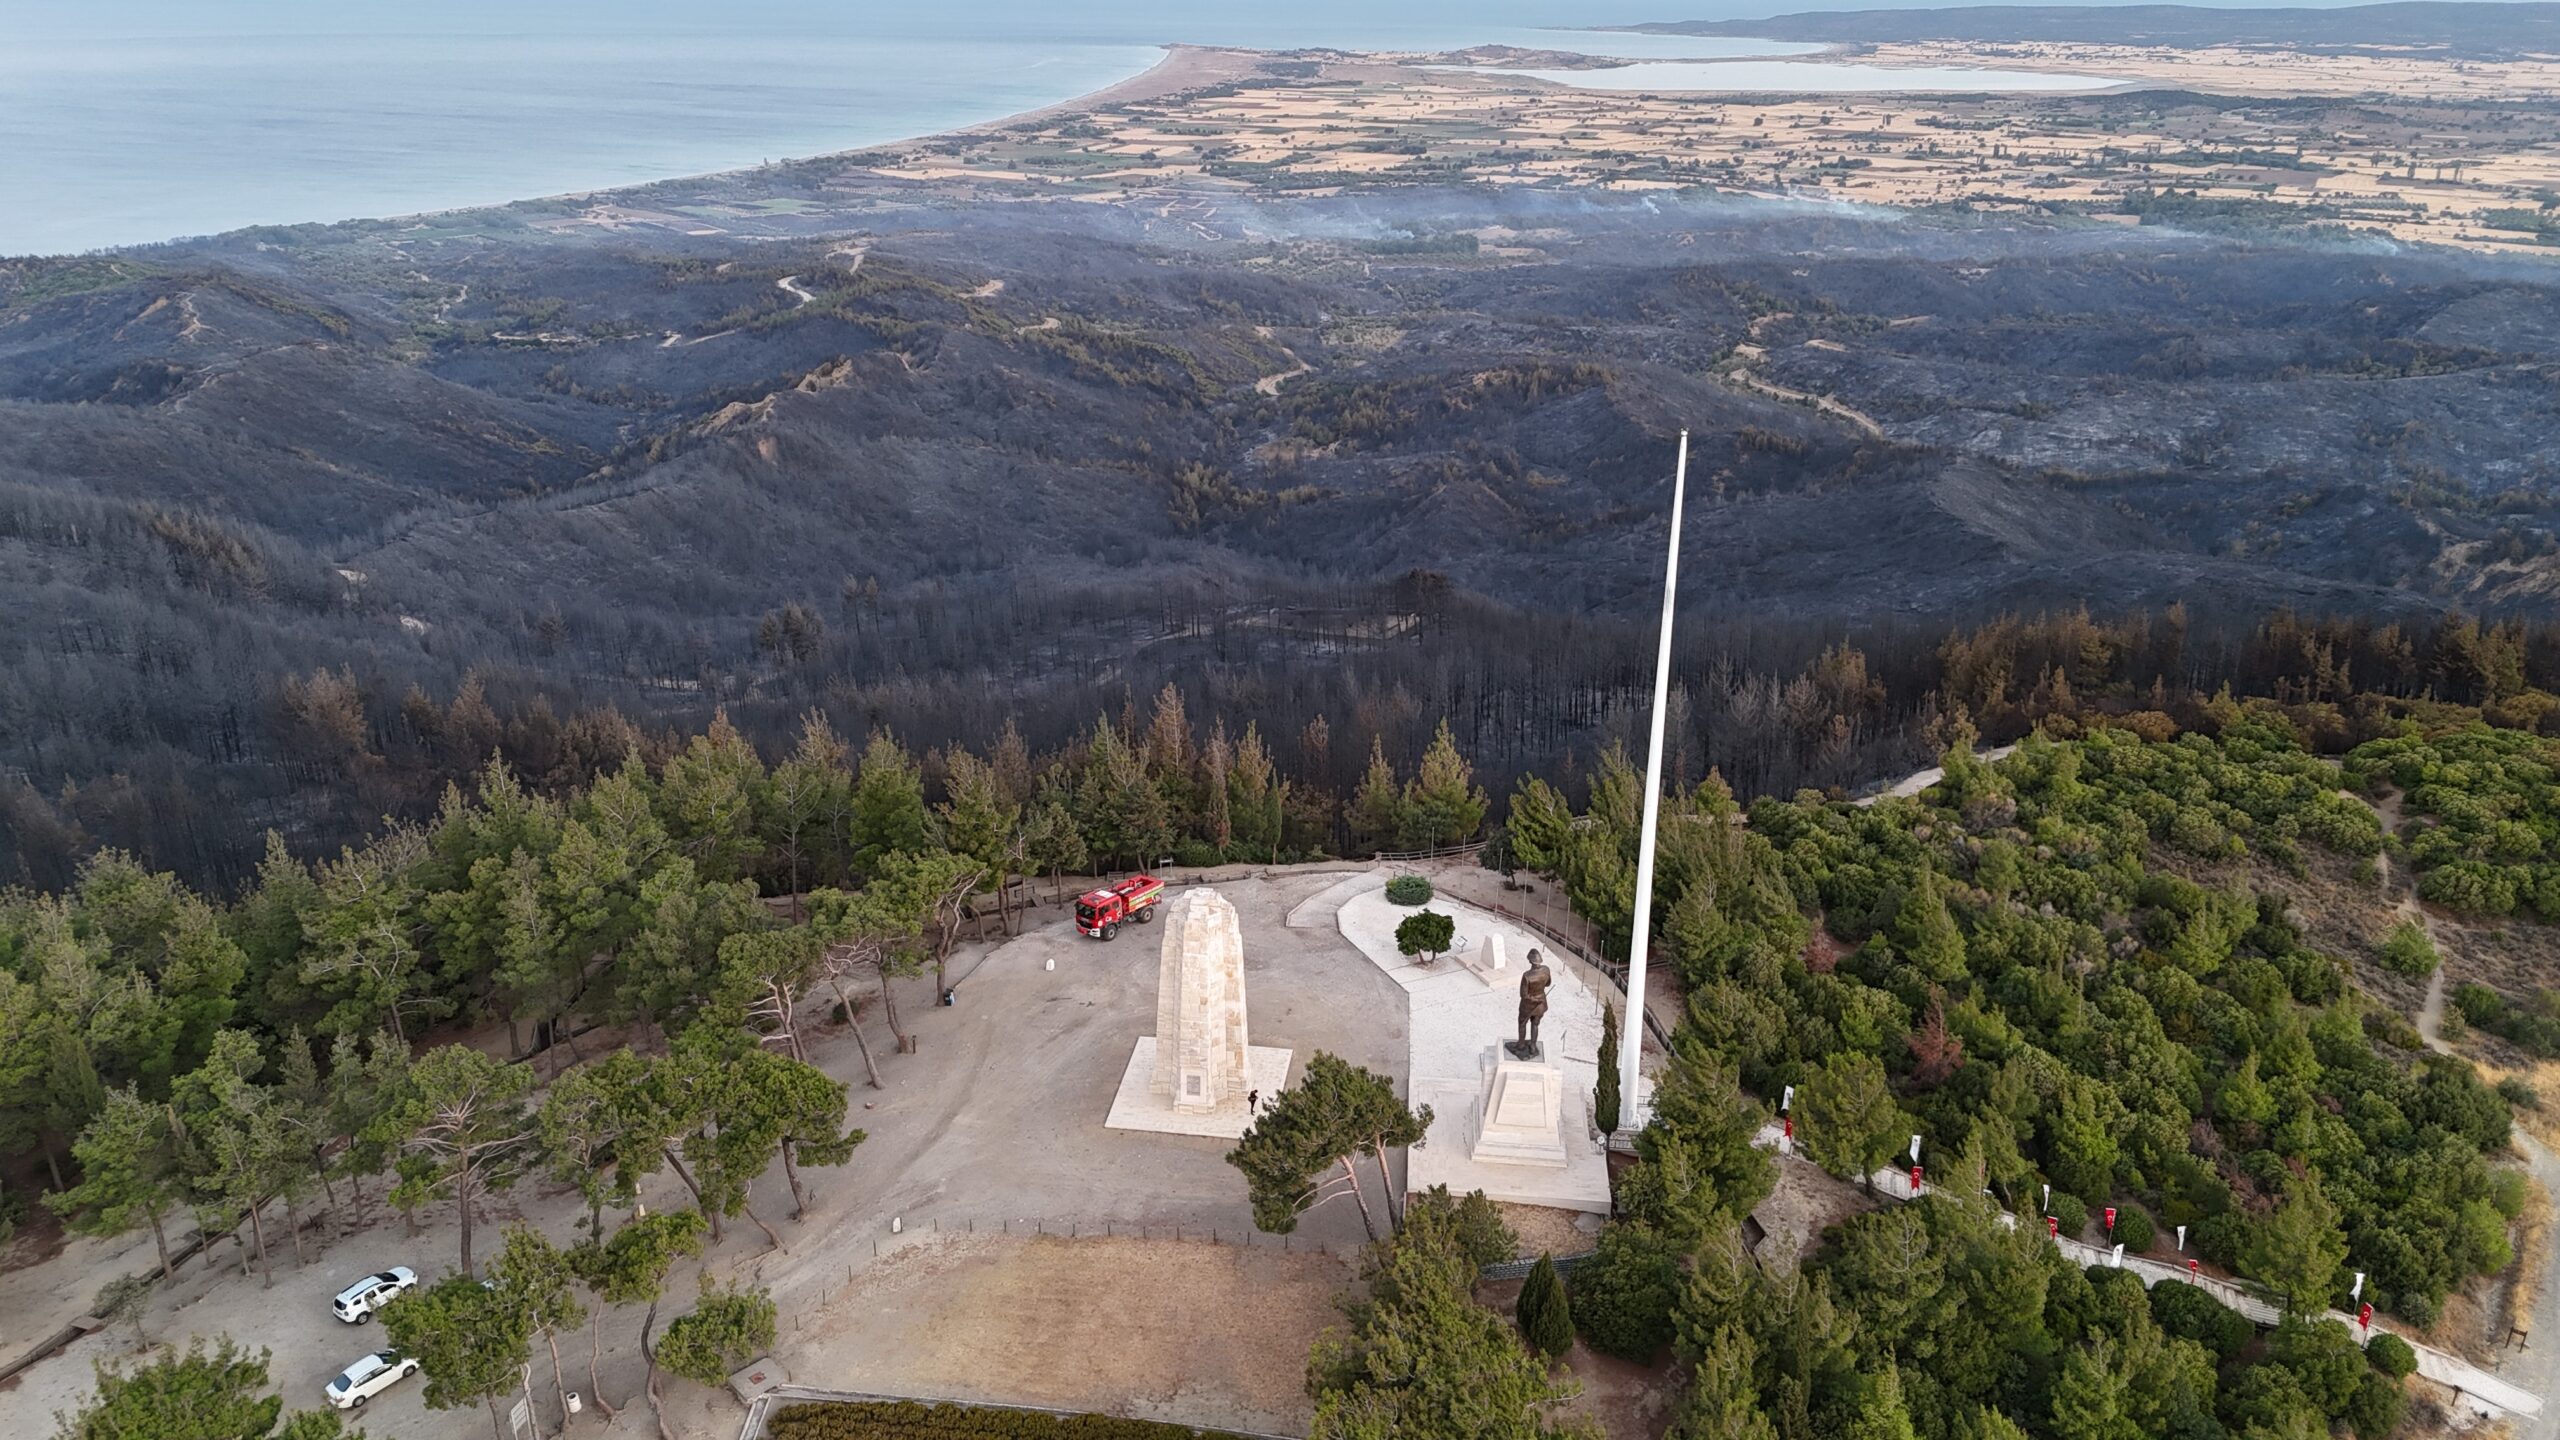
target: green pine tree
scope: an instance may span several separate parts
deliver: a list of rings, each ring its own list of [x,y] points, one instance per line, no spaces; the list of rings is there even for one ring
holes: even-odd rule
[[[1516,1316],[1523,1335],[1533,1349],[1548,1357],[1560,1357],[1572,1345],[1574,1330],[1567,1293],[1550,1254],[1542,1254],[1528,1275],[1516,1304]]]

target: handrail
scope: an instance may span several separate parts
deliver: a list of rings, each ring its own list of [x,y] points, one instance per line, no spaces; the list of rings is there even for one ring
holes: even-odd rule
[[[1598,970],[1626,997],[1626,967],[1591,954],[1580,940],[1533,916],[1496,901],[1488,905],[1476,903],[1509,921],[1524,926],[1561,948],[1570,956]],[[1630,1006],[1642,1014],[1647,1032],[1665,1054],[1672,1053],[1671,1031],[1644,1005],[1629,996]]]
[[[1371,863],[1408,863],[1417,861],[1450,858],[1474,853],[1482,849],[1487,842],[1481,839],[1453,846],[1406,852],[1372,852]]]

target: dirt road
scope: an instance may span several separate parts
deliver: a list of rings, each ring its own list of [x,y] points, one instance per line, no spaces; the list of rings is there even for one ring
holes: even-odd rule
[[[2539,1350],[2529,1341],[2522,1351],[2501,1350],[2497,1367],[2500,1377],[2549,1400],[2560,1393],[2560,1253],[2555,1253],[2535,1287],[2529,1320],[2529,1334],[2542,1340]],[[2416,898],[2415,877],[2401,872],[2385,851],[2376,861],[2386,888],[2397,892],[2395,912],[2420,924],[2440,954],[2448,954],[2447,937]],[[2448,981],[2441,963],[2431,976],[2416,1024],[2424,1045],[2437,1054],[2456,1053],[2440,1034]],[[2513,1133],[2513,1142],[2545,1196],[2560,1196],[2560,1156],[2519,1126]],[[2518,1440],[2560,1440],[2560,1404],[2551,1404],[2540,1417],[2512,1422]],[[2401,796],[2393,792],[2372,803],[2387,833],[2395,833],[2401,820]]]

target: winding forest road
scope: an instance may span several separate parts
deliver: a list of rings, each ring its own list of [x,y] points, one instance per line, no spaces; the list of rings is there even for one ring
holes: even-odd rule
[[[2560,1389],[2560,1348],[2533,1349],[2529,1339],[2524,1349],[2499,1351],[2495,1366],[2502,1379],[2547,1398]],[[2419,923],[2440,955],[2446,953],[2445,937],[2417,898],[2415,876],[2399,874],[2387,851],[2376,856],[2376,867],[2387,891],[2397,891],[2394,912]],[[2527,1324],[2529,1335],[2560,1336],[2560,1253],[2551,1257],[2534,1288]],[[2511,1136],[2544,1198],[2546,1208],[2560,1192],[2560,1156],[2520,1127]],[[2456,1053],[2440,1034],[2447,990],[2446,971],[2441,963],[2432,974],[2415,1024],[2428,1050],[2449,1055]],[[2540,1415],[2514,1418],[2520,1440],[2560,1440],[2560,1407],[2547,1406]],[[2397,833],[2402,817],[2398,791],[2371,802],[2388,835]]]

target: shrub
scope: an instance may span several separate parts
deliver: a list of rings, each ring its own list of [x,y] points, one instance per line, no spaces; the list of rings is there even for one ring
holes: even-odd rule
[[[2156,1242],[2156,1227],[2148,1213],[2137,1207],[2120,1207],[2113,1239],[2124,1245],[2128,1254],[2142,1254],[2148,1252]]]
[[[2256,1327],[2244,1316],[2228,1308],[2198,1286],[2172,1280],[2155,1284],[2149,1291],[2149,1308],[2156,1323],[2170,1336],[2191,1340],[2205,1347],[2219,1361],[2230,1360],[2254,1340]]]
[[[1550,1359],[1561,1356],[1573,1343],[1574,1325],[1568,1296],[1551,1256],[1543,1253],[1528,1275],[1516,1305],[1516,1319],[1524,1336],[1532,1348]]]
[[[2361,1018],[2362,1029],[2369,1038],[2403,1051],[2414,1053],[2424,1048],[2423,1037],[2409,1020],[2395,1011],[2376,1008],[2365,1012]]]
[[[2231,1434],[2318,1435],[2327,1432],[2326,1419],[2290,1370],[2274,1365],[2239,1366],[2217,1394],[2217,1413]]]
[[[2059,1229],[2063,1238],[2078,1238],[2086,1229],[2088,1222],[2088,1210],[2085,1204],[2076,1197],[2065,1192],[2057,1192],[2052,1196],[2050,1214],[2060,1222]]]
[[[1224,1432],[1206,1431],[1171,1423],[1090,1415],[1063,1417],[1038,1412],[947,1403],[929,1404],[907,1401],[791,1404],[773,1415],[768,1433],[776,1440],[1228,1440]]]
[[[772,1347],[775,1336],[776,1307],[768,1292],[707,1289],[693,1311],[672,1322],[660,1340],[657,1353],[660,1364],[674,1373],[708,1387],[718,1387],[731,1372]]]
[[[2465,981],[2456,985],[2452,997],[2455,1010],[2470,1023],[2493,1029],[2507,1017],[2509,1007],[2504,997],[2491,987],[2475,982]]]
[[[2305,1394],[2332,1420],[2343,1415],[2353,1402],[2361,1378],[2369,1372],[2348,1325],[2333,1319],[2307,1321],[2297,1316],[2286,1316],[2268,1342],[2268,1359],[2292,1372]]]
[[[2210,1214],[2195,1224],[2190,1239],[2197,1253],[2204,1258],[2227,1268],[2237,1266],[2242,1246],[2248,1238],[2248,1225],[2241,1212],[2235,1209]]]
[[[2381,949],[2380,960],[2384,967],[2398,974],[2415,978],[2423,978],[2433,973],[2440,965],[2440,955],[2418,921],[2405,919],[2394,927]]]
[[[2395,1297],[2391,1309],[2412,1325],[2422,1330],[2432,1329],[2440,1313],[2440,1299],[2436,1296],[2411,1290]]]
[[[2417,1361],[2413,1348],[2401,1337],[2386,1332],[2373,1336],[2364,1349],[2366,1360],[2373,1368],[2395,1382],[2415,1372]]]
[[[1426,904],[1433,898],[1434,890],[1431,882],[1423,876],[1407,874],[1392,877],[1385,886],[1385,897],[1393,904],[1412,907]]]
[[[1603,1230],[1597,1251],[1573,1270],[1570,1282],[1570,1309],[1578,1334],[1594,1348],[1640,1364],[1649,1362],[1672,1337],[1671,1309],[1682,1285],[1679,1257],[1672,1246],[1647,1225],[1616,1221]]]
[[[2367,1373],[2363,1378],[2342,1417],[2360,1440],[2382,1440],[2397,1429],[2405,1413],[2406,1395],[2402,1385],[2379,1374]]]
[[[1397,927],[1395,939],[1399,952],[1407,956],[1428,956],[1424,963],[1429,963],[1448,949],[1454,938],[1454,921],[1450,916],[1427,910],[1421,910],[1404,918]]]
[[[1455,1197],[1445,1184],[1434,1185],[1413,1201],[1407,1213],[1407,1226],[1413,1226],[1416,1217],[1445,1211],[1447,1226],[1461,1255],[1476,1269],[1517,1258],[1521,1246],[1517,1235],[1503,1218],[1498,1206],[1479,1189]]]

